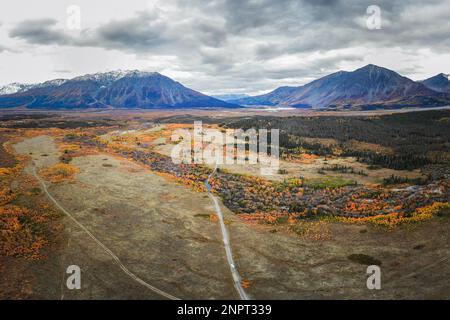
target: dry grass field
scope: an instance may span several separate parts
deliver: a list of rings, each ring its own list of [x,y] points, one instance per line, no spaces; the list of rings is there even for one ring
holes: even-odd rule
[[[89,115],[92,126],[82,128],[72,125],[75,119],[59,120],[59,128],[15,128],[2,135],[0,153],[5,185],[18,197],[5,200],[1,205],[10,218],[12,205],[23,209],[17,213],[19,228],[27,228],[26,212],[39,207],[31,216],[29,236],[35,240],[22,244],[24,251],[3,252],[0,258],[1,279],[0,299],[162,299],[167,298],[139,281],[182,299],[239,299],[227,263],[219,224],[213,204],[206,190],[184,176],[175,175],[127,156],[129,150],[151,150],[161,155],[170,154],[170,130],[190,125],[156,123],[154,118],[143,119],[121,116],[96,125],[96,116]],[[390,228],[364,220],[352,221],[332,216],[308,216],[271,212],[240,213],[228,208],[224,200],[220,205],[230,237],[234,260],[247,294],[253,299],[450,299],[450,290],[446,280],[450,275],[448,260],[450,253],[448,208],[421,222],[403,223]],[[329,157],[304,155],[303,161],[281,160],[281,168],[288,172],[272,176],[267,181],[280,184],[287,179],[302,176],[305,181],[323,183],[338,179],[356,181],[361,187],[377,185],[380,189],[384,178],[394,175],[416,178],[424,175],[421,170],[368,169],[368,165],[357,161],[352,157]],[[221,166],[221,178],[233,173],[242,174],[249,179],[262,178],[258,166],[244,165]],[[368,290],[366,286],[366,267],[371,261],[382,267],[382,290]],[[82,290],[67,290],[65,269],[72,264],[80,266],[82,273]],[[348,166],[367,172],[367,176],[329,171],[319,173],[321,167],[336,164]],[[14,121],[8,121],[8,127],[14,126]],[[7,234],[14,236],[15,228]],[[16,167],[16,172],[5,170]],[[397,185],[388,188],[406,188]],[[11,236],[2,239],[13,241]]]

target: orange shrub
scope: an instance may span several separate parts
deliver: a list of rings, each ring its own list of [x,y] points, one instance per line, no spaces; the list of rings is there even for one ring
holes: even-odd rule
[[[56,183],[70,181],[72,181],[77,173],[80,172],[78,168],[70,164],[59,163],[41,170],[40,173],[46,180]]]
[[[0,186],[0,206],[2,206],[9,203],[15,199],[16,197],[16,196],[9,187],[4,187]]]
[[[244,289],[246,289],[250,287],[251,283],[249,280],[243,280],[245,279],[241,280],[241,284]]]
[[[308,222],[302,222],[295,226],[292,226],[291,229],[293,231],[298,235],[303,238],[311,240],[320,241],[331,240],[331,231],[327,222],[323,220]]]
[[[26,208],[21,207],[13,205],[9,205],[5,206],[1,206],[0,209],[0,216],[4,215],[13,216],[20,216],[24,214],[28,214],[29,212],[30,211]]]
[[[371,217],[355,218],[347,218],[341,217],[337,219],[340,221],[352,223],[371,223],[375,225],[384,226],[389,228],[393,228],[401,224],[406,223],[418,222],[425,221],[431,219],[435,215],[442,210],[446,210],[450,209],[450,204],[448,203],[435,202],[431,205],[422,207],[417,209],[410,215],[406,215],[399,213],[394,212],[389,214],[372,216]]]

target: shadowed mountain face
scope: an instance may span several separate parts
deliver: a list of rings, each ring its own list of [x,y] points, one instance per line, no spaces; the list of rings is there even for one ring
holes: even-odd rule
[[[287,106],[320,108],[327,107],[344,107],[359,108],[382,107],[425,106],[431,106],[448,104],[449,100],[444,94],[431,90],[421,83],[417,83],[388,69],[372,65],[368,65],[352,72],[339,71],[300,87],[282,87],[264,95],[236,100],[232,102],[247,105],[283,105]]]
[[[447,75],[442,73],[435,76],[422,81],[420,82],[423,84],[434,91],[446,93],[450,93],[450,84],[449,75]]]
[[[68,80],[50,81],[42,84],[29,86],[25,89],[21,89],[14,93],[0,96],[0,107],[53,108],[169,108],[221,107],[236,107],[238,106],[205,95],[201,93],[185,87],[181,84],[167,77],[155,72],[125,71],[101,73],[78,77]]]
[[[283,86],[285,87],[280,87],[269,93],[262,95],[245,98],[235,100],[231,100],[230,102],[239,104],[240,103],[247,105],[265,105],[269,106],[282,105],[284,100],[288,98],[292,94],[296,92],[301,87],[295,87]]]

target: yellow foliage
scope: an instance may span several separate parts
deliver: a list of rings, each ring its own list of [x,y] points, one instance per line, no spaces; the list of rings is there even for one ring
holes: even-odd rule
[[[14,216],[18,216],[22,215],[30,213],[28,212],[30,211],[26,208],[23,208],[18,206],[12,205],[8,205],[6,206],[1,206],[0,209],[0,216],[5,215]]]
[[[11,168],[0,168],[0,177],[4,176],[8,176],[13,174],[13,169]]]
[[[59,147],[59,149],[65,152],[73,152],[78,151],[80,150],[80,146],[75,144],[61,144]]]
[[[327,222],[323,220],[311,222],[301,222],[294,226],[291,226],[291,230],[301,237],[307,239],[318,241],[323,241],[331,239],[331,231]]]
[[[0,257],[7,256],[22,257],[33,260],[42,258],[42,250],[49,242],[61,226],[54,221],[59,217],[55,214],[53,207],[46,202],[41,202],[35,192],[29,192],[36,182],[28,175],[23,175],[23,169],[28,157],[17,155],[15,157],[19,162],[14,168],[0,168]],[[27,198],[27,207],[12,204],[10,203],[19,197]],[[67,176],[67,173],[73,174],[73,170],[66,170],[68,167],[64,168],[62,176]],[[13,181],[17,182],[17,187],[12,190],[10,186]],[[13,150],[7,150],[8,152],[13,153]],[[20,135],[21,138],[26,135]],[[9,143],[6,147],[10,147]]]
[[[431,205],[426,206],[416,209],[416,211],[409,215],[398,213],[392,213],[384,215],[379,215],[370,217],[356,218],[339,217],[338,220],[340,221],[352,223],[371,223],[375,225],[384,226],[389,228],[393,228],[401,224],[405,223],[418,222],[425,221],[431,219],[435,215],[442,210],[446,210],[450,209],[450,204],[448,203],[436,202]]]
[[[1,187],[0,185],[0,206],[2,206],[9,203],[15,199],[16,197],[16,196],[9,187]]]
[[[45,179],[54,183],[64,182],[68,181],[72,181],[77,173],[80,172],[78,168],[70,164],[59,163],[41,170],[40,173]]]

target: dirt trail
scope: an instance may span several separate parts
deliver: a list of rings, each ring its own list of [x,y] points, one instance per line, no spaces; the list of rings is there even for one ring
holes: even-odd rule
[[[211,178],[217,171],[217,164],[216,164],[213,172],[209,176],[207,180],[204,183],[208,191],[209,196],[213,202],[216,213],[219,220],[224,246],[228,264],[230,269],[235,287],[239,295],[242,300],[249,300],[249,298],[243,287],[241,282],[242,280],[240,275],[236,267],[233,256],[231,247],[229,234],[224,222],[224,216],[220,207],[219,202],[216,196],[211,193],[211,186],[208,182]]]
[[[32,170],[34,177],[38,180],[44,191],[46,195],[53,203],[53,204],[65,214],[93,240],[109,255],[111,256],[114,261],[123,271],[126,274],[132,279],[147,288],[162,296],[171,300],[178,300],[180,299],[172,295],[149,284],[143,280],[138,277],[127,268],[114,253],[92,234],[87,228],[74,218],[72,214],[59,204],[58,202],[48,191],[46,184],[39,176],[36,172],[34,166]]]
[[[67,265],[74,264],[79,265],[84,276],[80,292],[66,290],[64,297],[70,299],[93,298],[119,299],[128,298],[144,298],[157,299],[162,292],[171,293],[165,297],[216,299],[237,299],[232,282],[228,275],[226,261],[221,248],[221,240],[217,223],[204,219],[215,212],[206,194],[197,193],[170,182],[127,160],[120,160],[107,155],[75,157],[71,163],[81,170],[74,183],[48,184],[44,188],[61,209],[65,210],[80,224],[67,229],[72,243],[64,253]],[[16,151],[25,154],[31,153],[37,169],[55,163],[59,155],[52,139],[48,137],[35,137],[16,145]],[[149,287],[146,283],[155,284],[160,292],[151,295],[149,290],[142,290],[142,285]],[[69,217],[65,225],[73,225],[74,221]]]
[[[177,297],[193,299],[238,299],[224,250],[219,225],[208,218],[216,213],[207,193],[197,193],[167,180],[130,161],[106,155],[75,157],[71,163],[81,169],[74,183],[47,185],[49,193],[98,239],[110,249],[131,272],[141,279]],[[328,223],[331,240],[319,241],[284,232],[277,225],[251,226],[243,223],[217,200],[214,204],[220,207],[233,247],[233,263],[243,279],[251,283],[245,292],[254,299],[361,299],[365,298],[386,299],[450,299],[450,289],[446,280],[450,277],[449,263],[435,263],[450,255],[450,218],[435,219],[428,222],[388,231],[361,225],[350,225],[339,223]],[[160,299],[161,296],[149,290],[142,290],[142,285],[131,279],[97,243],[86,237],[85,231],[75,227],[66,229],[71,244],[61,251],[64,261],[55,260],[55,269],[42,271],[41,287],[55,286],[59,290],[61,283],[53,283],[50,273],[54,272],[58,278],[68,265],[75,264],[82,268],[82,290],[64,291],[64,299]],[[17,151],[32,156],[38,168],[56,162],[59,155],[50,137],[36,137],[15,146]],[[382,290],[368,290],[366,286],[366,266],[349,260],[347,256],[359,253],[366,254],[382,261]],[[49,298],[45,291],[38,297]],[[66,225],[74,225],[67,218]]]

